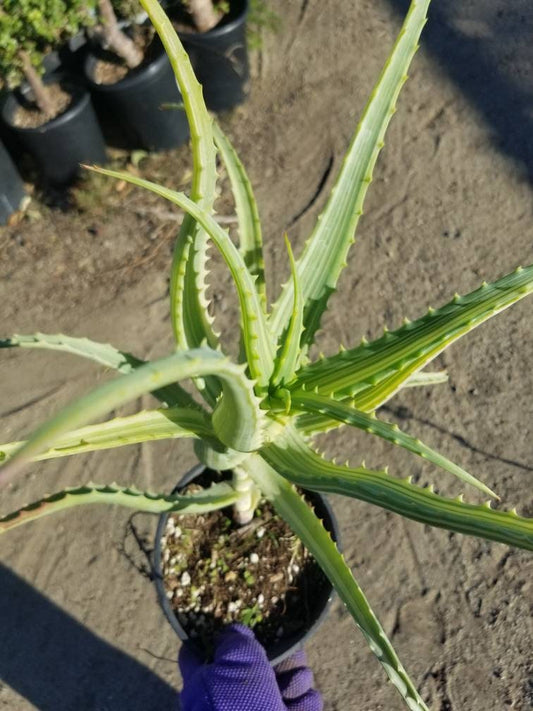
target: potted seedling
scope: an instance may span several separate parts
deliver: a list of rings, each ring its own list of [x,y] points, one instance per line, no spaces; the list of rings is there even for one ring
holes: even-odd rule
[[[493,498],[496,494],[463,468],[376,415],[376,409],[406,386],[432,385],[445,379],[442,373],[427,373],[424,368],[445,348],[483,322],[533,291],[533,266],[520,268],[410,322],[370,342],[313,360],[309,350],[345,263],[385,133],[424,27],[429,0],[415,0],[354,135],[328,201],[299,258],[294,259],[287,241],[291,276],[270,309],[267,300],[260,225],[251,186],[232,146],[207,112],[189,61],[170,23],[155,0],[142,0],[169,54],[184,101],[191,129],[194,170],[190,197],[127,173],[97,169],[102,173],[125,180],[165,198],[187,213],[175,246],[170,283],[170,311],[177,349],[167,356],[149,363],[105,344],[59,335],[16,336],[3,341],[3,347],[46,348],[85,356],[120,374],[62,410],[27,439],[0,447],[5,463],[0,470],[0,481],[12,480],[25,463],[156,439],[193,437],[200,464],[224,474],[213,476],[213,484],[200,480],[176,494],[143,493],[127,485],[101,485],[83,482],[8,514],[0,520],[2,532],[58,511],[84,504],[106,502],[154,513],[171,513],[178,516],[164,531],[163,562],[170,565],[191,547],[186,518],[221,510],[232,525],[256,526],[257,509],[269,505],[274,515],[285,522],[327,576],[410,711],[427,708],[328,530],[301,491],[333,492],[365,501],[422,523],[531,550],[533,546],[533,520],[509,511],[447,498],[384,471],[338,464],[319,455],[313,445],[313,436],[344,424],[405,448]],[[240,305],[241,356],[236,362],[223,354],[206,304],[206,249],[209,241],[219,250],[231,273]],[[217,177],[215,143],[232,183],[239,222],[239,248],[211,214]],[[161,408],[95,424],[88,424],[148,391],[161,401]],[[208,558],[229,588],[242,569]],[[185,379],[193,380],[202,398],[202,405],[181,386]],[[182,589],[192,584],[193,570],[178,569]],[[257,614],[269,614],[258,604],[247,611],[250,625]],[[168,597],[176,591],[170,570]]]
[[[32,154],[44,178],[54,184],[66,184],[78,173],[79,163],[84,161],[105,162],[105,150],[102,136],[91,102],[89,93],[78,83],[66,76],[55,74],[44,76],[44,58],[50,50],[78,32],[89,18],[83,1],[52,0],[44,4],[36,0],[5,0],[0,9],[0,81],[9,88],[18,90],[8,95],[2,107],[2,120],[17,137],[28,152]]]
[[[248,0],[189,0],[176,3],[170,3],[173,17],[182,42],[189,55],[198,79],[203,88],[204,98],[208,108],[214,111],[222,111],[231,109],[245,100],[248,91],[249,69],[246,36],[246,23],[249,6]]]
[[[159,39],[151,27],[133,22],[140,8],[137,0],[93,0],[97,23],[88,30],[93,41],[85,62],[85,74],[99,110],[106,124],[116,132],[119,128],[122,141],[128,147],[152,150],[164,150],[183,144],[189,137],[187,121],[184,112],[165,110],[165,104],[181,104],[181,99],[169,60]]]

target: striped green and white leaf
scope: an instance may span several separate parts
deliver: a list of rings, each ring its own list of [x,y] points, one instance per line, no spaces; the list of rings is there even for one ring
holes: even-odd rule
[[[306,414],[296,416],[294,423],[296,428],[301,435],[307,438],[344,426],[343,422],[325,416],[320,414]],[[436,372],[417,372],[412,375],[401,385],[401,389],[405,388],[424,387],[441,384],[448,382],[448,375],[446,371],[438,371]],[[354,402],[350,397],[341,401],[346,405],[354,407]],[[287,399],[290,403],[290,392],[287,391]]]
[[[372,471],[364,467],[352,468],[336,464],[326,460],[316,453],[296,434],[287,427],[282,438],[262,448],[261,454],[267,462],[292,483],[311,490],[340,494],[362,500],[421,523],[526,549],[533,550],[533,519],[521,517],[513,510],[509,511],[493,510],[489,502],[482,505],[465,503],[461,497],[451,499],[435,494],[431,488],[423,488],[413,485],[409,478],[398,479],[383,471]]]
[[[147,362],[129,353],[117,349],[111,345],[97,342],[86,338],[73,337],[62,334],[52,334],[36,333],[29,335],[21,335],[17,334],[10,338],[0,340],[0,348],[17,348],[54,350],[80,356],[86,358],[124,374],[130,373]],[[159,388],[152,393],[156,398],[169,405],[200,409],[200,407],[190,395],[175,382],[163,388]]]
[[[234,199],[238,221],[239,241],[239,249],[242,253],[244,262],[251,276],[255,278],[255,285],[265,314],[267,310],[267,302],[263,252],[262,230],[257,205],[251,183],[244,167],[230,141],[218,124],[214,122],[213,126],[215,142],[228,174]]]
[[[312,343],[330,295],[335,290],[340,273],[345,265],[349,248],[354,241],[354,233],[363,208],[363,203],[376,161],[383,144],[385,133],[394,111],[399,93],[406,79],[409,66],[418,46],[419,38],[424,25],[430,0],[414,0],[410,8],[391,55],[384,68],[365,110],[327,204],[297,264],[298,273],[305,302],[305,328],[302,344],[307,346]],[[272,332],[275,338],[279,340],[288,326],[293,302],[293,288],[291,280],[284,287],[281,295],[274,307],[271,318]]]
[[[517,270],[490,284],[485,283],[478,289],[464,296],[456,295],[452,301],[437,310],[431,308],[424,317],[412,322],[407,321],[399,330],[385,333],[381,338],[341,352],[334,356],[322,359],[306,366],[300,370],[295,379],[288,387],[292,389],[317,389],[322,394],[332,394],[337,398],[352,397],[357,408],[366,411],[374,410],[395,394],[412,375],[424,367],[444,349],[485,321],[518,301],[533,291],[533,265]]]
[[[150,441],[181,438],[202,438],[208,441],[216,439],[209,418],[205,413],[187,408],[163,408],[158,410],[144,411],[130,416],[120,417],[98,424],[84,427],[59,436],[54,442],[54,446],[35,455],[31,461],[39,461],[113,448]],[[27,443],[23,441],[0,444],[0,462],[9,460],[16,451]]]
[[[362,430],[399,446],[423,458],[450,473],[466,483],[470,484],[491,497],[499,498],[489,487],[459,466],[429,447],[419,440],[401,431],[398,426],[381,421],[375,415],[366,413],[344,403],[335,400],[330,397],[321,396],[316,394],[298,391],[291,394],[291,403],[293,408],[316,414],[321,414],[330,419],[334,419]]]
[[[283,387],[286,381],[290,381],[294,376],[298,364],[300,352],[300,342],[303,330],[304,306],[303,295],[292,250],[286,234],[285,239],[291,267],[294,298],[293,309],[288,328],[283,337],[275,363],[274,370],[271,380],[271,390],[274,391],[279,386]]]
[[[251,378],[256,379],[260,389],[266,389],[274,367],[274,347],[259,295],[256,290],[254,280],[249,273],[241,255],[231,240],[227,232],[220,227],[214,218],[205,212],[182,193],[177,192],[127,173],[100,168],[91,168],[96,172],[128,182],[151,191],[175,204],[193,216],[213,240],[225,261],[232,275],[240,301],[243,339]]]
[[[311,553],[329,579],[389,677],[411,711],[428,711],[427,707],[419,695],[414,685],[400,661],[382,626],[370,606],[365,596],[334,542],[320,520],[307,504],[288,482],[257,456],[252,455],[245,466],[249,474],[263,493],[273,504],[278,514],[285,520]]]
[[[188,57],[171,22],[156,0],[140,0],[160,38],[170,60],[182,98],[190,130],[193,162],[193,172],[190,198],[207,213],[211,213],[215,196],[216,176],[216,152],[213,138],[212,121],[205,105],[201,87],[197,80]],[[212,328],[211,321],[207,308],[205,273],[207,242],[205,233],[193,215],[188,213],[183,222],[175,245],[170,283],[170,304],[171,320],[178,346],[183,349],[200,347],[205,341],[211,348],[216,348],[218,340]]]
[[[133,487],[123,487],[116,484],[108,485],[89,484],[83,486],[70,488],[48,496],[0,518],[0,534],[24,524],[58,512],[82,505],[106,503],[125,507],[148,513],[158,514],[171,511],[187,514],[205,513],[230,506],[239,498],[239,494],[228,484],[223,483],[214,485],[207,489],[185,495],[175,495],[157,494],[139,491]]]
[[[11,460],[0,469],[0,481],[4,480],[24,463],[44,450],[53,447],[58,437],[86,424],[140,396],[178,380],[216,375],[222,383],[223,393],[212,415],[213,428],[218,438],[227,446],[242,451],[251,451],[259,446],[262,438],[263,416],[253,389],[253,384],[244,374],[243,367],[232,363],[218,351],[202,348],[172,355],[143,365],[131,373],[106,383],[67,406],[58,414],[39,428],[19,450],[12,455]]]

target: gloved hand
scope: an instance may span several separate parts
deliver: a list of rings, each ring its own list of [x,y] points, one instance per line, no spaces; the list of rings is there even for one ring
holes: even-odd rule
[[[250,629],[237,623],[224,629],[219,635],[212,664],[204,664],[186,644],[181,647],[179,658],[179,663],[184,685],[180,697],[182,711],[323,711],[321,695],[313,689],[313,674],[307,667],[304,651],[300,651],[274,668],[270,665],[265,651]]]

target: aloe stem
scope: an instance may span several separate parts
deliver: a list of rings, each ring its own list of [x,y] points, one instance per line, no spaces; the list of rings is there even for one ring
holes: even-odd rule
[[[233,504],[234,519],[237,524],[242,525],[248,524],[252,520],[256,503],[256,488],[253,481],[243,468],[238,467],[234,467],[232,482],[233,487],[240,495],[239,499]]]

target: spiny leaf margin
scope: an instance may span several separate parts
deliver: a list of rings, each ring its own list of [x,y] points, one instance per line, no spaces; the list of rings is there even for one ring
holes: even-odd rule
[[[533,265],[522,267],[489,284],[485,282],[477,289],[463,296],[455,295],[452,301],[438,309],[430,309],[426,315],[415,321],[407,321],[396,331],[386,331],[382,337],[371,342],[364,341],[356,348],[344,350],[333,356],[321,359],[305,366],[297,373],[293,382],[286,386],[292,389],[318,390],[321,394],[332,394],[338,399],[352,397],[357,408],[368,412],[377,408],[398,391],[413,374],[424,367],[441,352],[463,335],[531,293],[533,289]]]
[[[251,377],[256,380],[260,388],[266,388],[274,366],[273,342],[254,282],[248,271],[240,253],[234,245],[227,234],[212,217],[203,211],[185,195],[128,173],[93,166],[89,168],[96,172],[128,182],[152,192],[177,205],[193,216],[214,241],[231,272],[237,291],[240,303],[244,345]]]
[[[277,512],[290,526],[316,560],[333,585],[342,600],[393,684],[401,695],[408,707],[414,711],[428,711],[427,707],[419,695],[361,589],[334,542],[320,520],[294,488],[269,465],[253,454],[243,466],[264,494],[273,504]]]
[[[495,499],[499,498],[489,487],[458,465],[429,447],[419,440],[400,430],[398,426],[382,421],[372,414],[370,415],[347,404],[337,401],[330,397],[326,397],[311,393],[299,391],[291,394],[291,403],[293,408],[316,414],[321,414],[331,419],[335,419],[374,435],[403,448],[434,464]]]
[[[222,483],[214,485],[209,489],[181,496],[144,492],[132,487],[126,487],[115,484],[103,485],[90,483],[84,486],[68,488],[34,502],[0,518],[0,534],[24,524],[75,506],[102,503],[117,505],[148,513],[160,514],[171,511],[188,514],[206,513],[230,506],[236,501],[239,495],[230,485]]]
[[[228,446],[245,451],[258,448],[262,437],[263,417],[253,390],[253,383],[246,378],[243,366],[237,366],[219,352],[205,348],[174,354],[146,364],[129,374],[108,382],[63,408],[60,413],[44,424],[33,434],[25,445],[12,456],[11,460],[0,469],[0,481],[15,473],[21,464],[37,454],[45,448],[53,446],[55,439],[73,428],[80,427],[139,396],[180,379],[215,375],[222,381],[224,394],[218,403],[212,417],[215,433],[220,437],[231,437],[232,442],[221,440]],[[229,426],[228,421],[233,422],[233,430]]]
[[[302,345],[311,345],[330,296],[335,289],[339,276],[346,263],[349,248],[354,241],[354,233],[360,216],[367,189],[372,179],[372,172],[383,143],[387,127],[394,112],[396,101],[407,76],[407,71],[417,49],[420,35],[425,24],[430,0],[412,0],[410,7],[391,54],[384,67],[367,105],[347,153],[341,170],[326,206],[297,264],[306,307],[304,324],[305,328]],[[274,306],[271,318],[272,333],[278,341],[287,327],[293,299],[292,282],[288,282],[284,287],[280,297]]]
[[[410,478],[401,479],[390,476],[386,471],[372,471],[363,467],[353,468],[342,466],[326,460],[316,453],[293,431],[286,427],[282,437],[261,449],[261,456],[284,477],[294,484],[312,490],[349,496],[375,505],[421,523],[526,549],[533,550],[533,519],[521,517],[514,510],[508,511],[493,510],[489,502],[482,505],[465,503],[461,497],[450,499],[433,493],[432,487],[422,488],[412,484]]]

